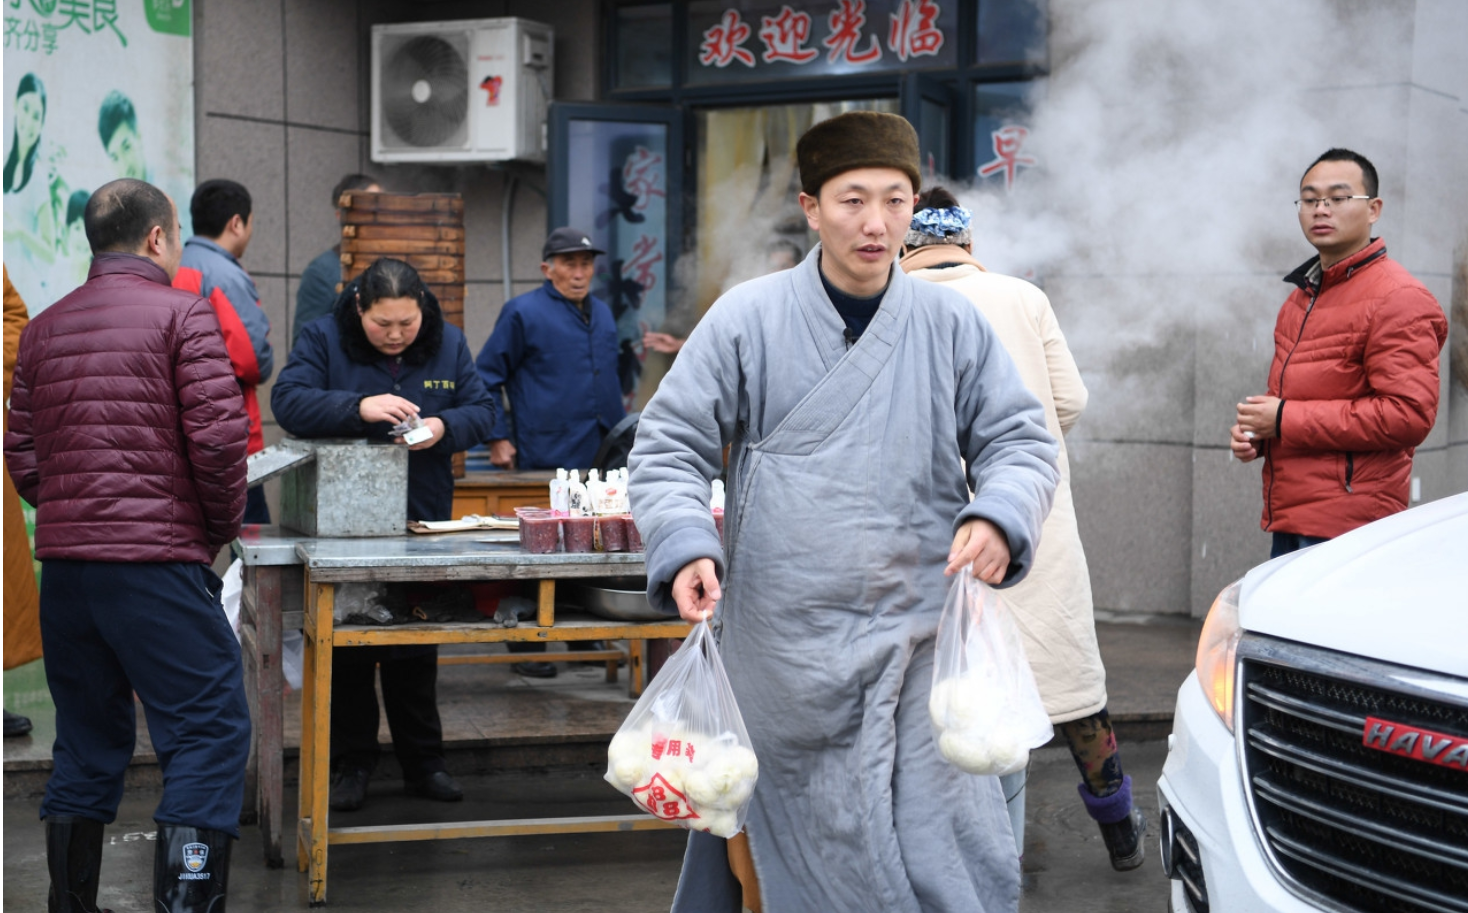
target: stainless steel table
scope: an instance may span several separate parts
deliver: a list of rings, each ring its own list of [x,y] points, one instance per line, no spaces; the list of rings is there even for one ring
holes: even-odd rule
[[[538,618],[513,630],[484,625],[416,625],[388,629],[333,625],[307,643],[326,643],[325,686],[316,685],[329,708],[330,648],[373,643],[453,643],[511,641],[628,640],[629,694],[640,695],[647,672],[647,639],[686,637],[687,627],[681,622],[628,624],[580,618],[555,618],[555,581],[560,578],[643,574],[641,554],[528,555],[514,546],[478,543],[474,534],[434,537],[409,536],[381,539],[318,540],[275,526],[246,526],[233,546],[244,567],[240,627],[244,667],[253,725],[252,747],[247,764],[246,794],[262,832],[265,862],[273,868],[284,864],[283,827],[284,679],[281,662],[283,632],[307,627],[305,609],[308,560],[318,589],[329,594],[337,583],[353,581],[539,580]],[[304,682],[301,768],[303,816],[308,789],[307,749],[313,681]],[[452,661],[513,661],[518,655],[498,654],[484,657],[452,657]],[[320,727],[329,734],[329,717],[321,716]],[[579,653],[577,659],[598,658],[598,653]],[[614,680],[617,666],[610,664],[609,681]],[[324,739],[322,761],[330,758]]]
[[[490,545],[469,536],[300,541],[294,548],[304,567],[303,629],[305,634],[297,869],[308,873],[310,902],[315,905],[326,901],[328,846],[337,844],[549,833],[628,831],[670,826],[645,814],[330,828],[328,819],[332,650],[340,648],[385,644],[627,640],[635,645],[629,671],[633,693],[641,691],[646,640],[687,637],[689,626],[681,621],[630,623],[590,618],[557,618],[554,596],[556,579],[644,574],[642,554],[614,553],[529,555],[514,545]],[[348,582],[509,580],[539,580],[538,623],[508,628],[487,624],[431,624],[382,627],[333,624],[335,586]]]
[[[251,748],[246,767],[245,797],[262,832],[265,862],[276,869],[284,865],[283,840],[284,677],[281,663],[283,631],[300,629],[303,623],[304,569],[295,547],[308,538],[277,526],[245,526],[232,548],[243,563],[240,632],[246,690],[250,704],[252,727]]]

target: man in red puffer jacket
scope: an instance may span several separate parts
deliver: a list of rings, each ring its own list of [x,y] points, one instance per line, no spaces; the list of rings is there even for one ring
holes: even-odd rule
[[[1447,337],[1447,320],[1437,300],[1399,264],[1387,257],[1384,242],[1370,235],[1382,209],[1376,169],[1365,157],[1346,149],[1331,149],[1314,162],[1302,178],[1298,206],[1302,231],[1320,253],[1285,279],[1297,286],[1282,307],[1275,326],[1275,354],[1268,378],[1268,396],[1250,396],[1237,407],[1237,422],[1231,429],[1231,452],[1244,463],[1264,455],[1262,528],[1274,534],[1271,558],[1329,539],[1407,507],[1413,454],[1434,426],[1439,397],[1439,355]]]
[[[248,423],[215,313],[205,299],[169,286],[182,251],[176,208],[166,195],[146,182],[124,179],[104,185],[88,201],[83,223],[95,257],[84,285],[34,318],[21,339],[4,455],[20,495],[37,507],[36,553],[43,563],[40,614],[47,680],[57,710],[53,769],[40,810],[46,824],[52,910],[95,910],[104,824],[114,820],[135,738],[134,691],[143,703],[165,783],[156,819],[155,910],[174,912],[223,908],[231,842],[237,835],[250,728],[239,647],[220,605],[221,582],[209,567],[217,551],[238,534],[244,507]]]
[[[256,389],[270,379],[273,368],[273,351],[269,341],[270,324],[260,303],[254,281],[240,262],[253,236],[252,198],[246,188],[233,180],[215,179],[198,185],[189,206],[195,235],[185,243],[180,263],[173,280],[174,287],[199,294],[210,303],[220,324],[224,343],[243,396],[250,423],[249,454],[256,453],[264,448],[262,419]],[[248,489],[244,521],[248,524],[269,524],[271,519],[263,487],[258,485]]]

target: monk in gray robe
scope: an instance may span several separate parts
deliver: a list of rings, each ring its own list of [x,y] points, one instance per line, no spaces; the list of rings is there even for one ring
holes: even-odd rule
[[[855,111],[812,126],[797,145],[802,206],[821,243],[797,267],[739,285],[717,301],[692,334],[641,417],[628,484],[635,518],[644,537],[650,601],[692,622],[712,616],[726,668],[760,765],[744,835],[730,841],[693,831],[673,907],[675,913],[738,913],[742,904],[765,913],[832,911],[991,913],[1018,909],[1019,866],[998,779],[965,774],[940,758],[928,716],[936,630],[951,574],[964,571],[1003,587],[1026,574],[1057,482],[1057,446],[1010,359],[977,310],[951,290],[908,278],[895,264],[920,181],[917,137],[904,119]],[[709,510],[710,482],[722,473],[724,445],[731,445],[723,545]]]

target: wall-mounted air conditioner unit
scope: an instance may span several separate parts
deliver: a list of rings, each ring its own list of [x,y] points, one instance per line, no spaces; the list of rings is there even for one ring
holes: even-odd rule
[[[550,26],[515,17],[474,20],[378,25],[372,27],[372,160],[381,163],[413,162],[432,163],[520,160],[545,161],[546,113],[553,94],[553,31]]]

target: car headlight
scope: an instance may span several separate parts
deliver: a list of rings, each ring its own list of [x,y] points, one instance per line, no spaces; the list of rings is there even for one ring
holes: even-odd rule
[[[1227,728],[1232,732],[1235,685],[1236,650],[1242,634],[1238,617],[1238,603],[1242,580],[1229,584],[1216,598],[1203,625],[1196,655],[1195,666],[1198,680],[1208,700]]]

